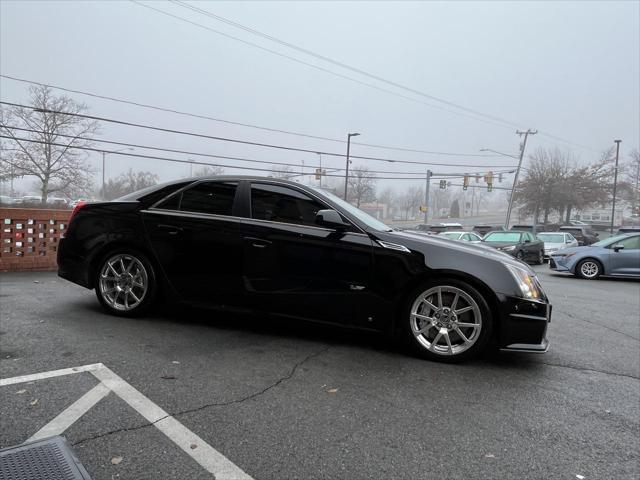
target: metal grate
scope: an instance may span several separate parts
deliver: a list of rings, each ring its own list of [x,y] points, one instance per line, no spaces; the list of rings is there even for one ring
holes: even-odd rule
[[[56,436],[22,445],[7,448],[0,450],[0,480],[90,480],[89,475],[71,450],[65,438],[60,436]]]

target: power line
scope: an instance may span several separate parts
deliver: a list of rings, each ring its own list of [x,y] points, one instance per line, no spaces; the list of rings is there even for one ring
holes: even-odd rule
[[[422,101],[418,99],[404,95],[394,91],[383,88],[373,84],[362,81],[304,61],[248,41],[233,36],[207,26],[201,24],[142,3],[136,0],[130,0],[131,2],[143,7],[190,24],[209,31],[270,53],[293,61],[338,77],[396,96],[421,104],[457,115],[470,118],[485,123],[504,128],[511,128],[509,126],[450,109]]]
[[[522,126],[515,122],[482,112],[418,90],[352,66],[291,43],[215,14],[207,10],[191,5],[184,1],[178,0],[169,0],[174,4],[229,25],[310,56],[397,88],[428,99],[433,100],[458,109],[493,121],[501,123],[513,127],[519,128]],[[564,139],[558,136],[547,133],[540,134],[553,139],[598,153],[596,149]],[[257,45],[226,35],[228,37],[270,52],[274,52]],[[130,0],[135,3],[150,8],[135,0]],[[445,109],[445,111],[457,114],[461,113]],[[167,15],[174,16],[169,13],[154,9]],[[221,31],[213,30],[217,33],[224,35]],[[430,103],[426,105],[438,108]],[[300,61],[291,57],[286,57],[295,60]]]
[[[346,144],[345,140],[268,127],[228,120],[174,109],[100,94],[64,87],[57,85],[29,80],[0,73],[0,77],[18,82],[42,86],[51,88],[62,91],[115,102],[158,111],[227,124],[236,126],[240,126],[275,133],[279,133],[325,141],[337,143]],[[475,157],[495,158],[495,155],[470,153],[444,152],[420,149],[416,148],[392,146],[357,142],[350,142],[355,145],[388,150],[393,150],[444,156]]]
[[[282,40],[236,22],[232,21],[208,11],[191,5],[186,2],[177,0],[169,0],[173,3],[196,12],[266,39],[295,50],[340,67],[389,85],[444,104],[478,116],[482,117],[517,128],[521,126],[513,122],[478,111],[433,95],[428,94],[410,87],[406,86],[336,60],[330,58],[312,51]]]
[[[282,150],[293,151],[331,156],[345,158],[345,154],[336,153],[272,144],[209,135],[148,125],[85,114],[75,113],[38,108],[31,106],[4,101],[0,101],[0,104],[21,108],[25,108],[44,113],[52,113],[72,116],[122,125],[135,127],[170,133],[214,140]],[[351,155],[350,157],[356,159],[408,164],[429,165],[464,167],[494,168],[509,168],[512,166],[502,165],[477,165],[445,163],[413,161],[379,157],[357,156]]]
[[[5,135],[0,135],[0,138],[39,144],[62,147],[72,149],[124,156],[186,164],[219,167],[273,173],[284,173],[293,176],[312,176],[314,173],[281,170],[253,167],[246,167],[234,165],[212,163],[190,160],[186,160],[141,154],[130,153],[114,150],[107,150],[83,146],[76,146],[68,145],[52,142],[42,141]],[[422,180],[418,177],[390,177],[368,176],[361,176],[360,178],[379,180],[413,180],[411,181]],[[336,177],[341,179],[345,176],[327,173],[322,176],[328,177]],[[7,160],[1,160],[10,164],[12,163]]]
[[[266,160],[261,160],[242,157],[237,157],[175,149],[109,140],[100,139],[100,138],[61,134],[55,134],[56,137],[95,142],[124,147],[128,147],[174,153],[212,158],[217,158],[246,162],[294,167],[299,168],[302,166],[298,163],[290,163]],[[424,177],[424,172],[415,172],[368,170],[365,173],[378,174],[409,175],[417,175],[416,179],[420,179]],[[481,174],[484,172],[466,172],[464,173],[453,172],[449,173],[431,174],[435,177],[445,176],[448,179],[457,178],[461,178],[467,175],[472,175]],[[31,133],[44,134],[48,132],[8,125],[0,124],[1,127],[7,130],[14,130]],[[322,168],[313,164],[304,166],[307,168]],[[344,168],[338,168],[330,167],[332,171],[344,171]],[[494,173],[508,173],[513,170],[495,171]],[[236,168],[243,168],[241,165]]]

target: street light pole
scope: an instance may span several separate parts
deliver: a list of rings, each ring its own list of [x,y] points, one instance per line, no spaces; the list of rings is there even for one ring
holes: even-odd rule
[[[613,140],[616,144],[616,156],[614,174],[613,197],[612,213],[611,218],[610,233],[613,234],[615,214],[615,210],[617,189],[618,161],[619,163],[619,149],[621,140]]]
[[[350,151],[350,143],[351,137],[360,135],[360,133],[348,133],[347,149],[346,160],[345,179],[344,196],[344,200],[347,201],[348,178],[349,171],[349,167],[350,159],[349,161]]]
[[[528,129],[527,131],[515,131],[520,136],[524,135],[524,139],[521,145],[518,166],[515,173],[513,184],[511,191],[509,203],[505,223],[505,229],[508,230],[513,204],[515,192],[519,175],[521,169],[525,151],[527,140],[529,135],[533,135],[537,134],[537,130]]]

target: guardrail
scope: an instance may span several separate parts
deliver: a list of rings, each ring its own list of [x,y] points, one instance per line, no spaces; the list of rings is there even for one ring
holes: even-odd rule
[[[32,270],[53,270],[57,268],[56,259],[59,239],[67,226],[71,210],[32,208],[0,208],[0,221],[1,225],[0,236],[0,272]]]

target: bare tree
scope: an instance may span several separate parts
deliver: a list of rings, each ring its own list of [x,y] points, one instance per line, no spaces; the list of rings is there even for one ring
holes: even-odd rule
[[[359,166],[354,168],[348,179],[348,199],[356,204],[359,208],[361,204],[375,200],[375,194],[376,182],[375,175],[371,173],[367,167],[363,166]]]
[[[196,169],[193,173],[193,177],[207,177],[212,176],[222,175],[226,172],[223,167],[215,166],[202,166]]]
[[[288,179],[296,175],[294,169],[290,166],[272,165],[271,171],[269,176],[275,178]]]
[[[424,196],[424,190],[422,186],[414,186],[409,187],[404,194],[399,197],[399,205],[403,214],[405,220],[408,219],[409,213],[415,211],[421,204],[423,200]]]
[[[111,200],[150,186],[157,184],[159,177],[158,175],[148,171],[134,171],[130,168],[128,171],[108,180],[105,185],[105,191],[101,192],[101,197],[107,200]]]
[[[87,152],[81,149],[92,146],[92,141],[86,138],[98,132],[98,122],[72,115],[87,112],[87,107],[64,95],[54,96],[51,89],[45,86],[33,86],[29,88],[32,106],[38,110],[20,107],[11,107],[3,109],[0,119],[0,129],[9,139],[2,144],[2,154],[0,161],[2,175],[12,177],[36,177],[42,198],[42,203],[46,203],[48,196],[52,193],[65,191],[71,188],[86,191],[90,189],[92,181],[92,172],[87,161]]]

